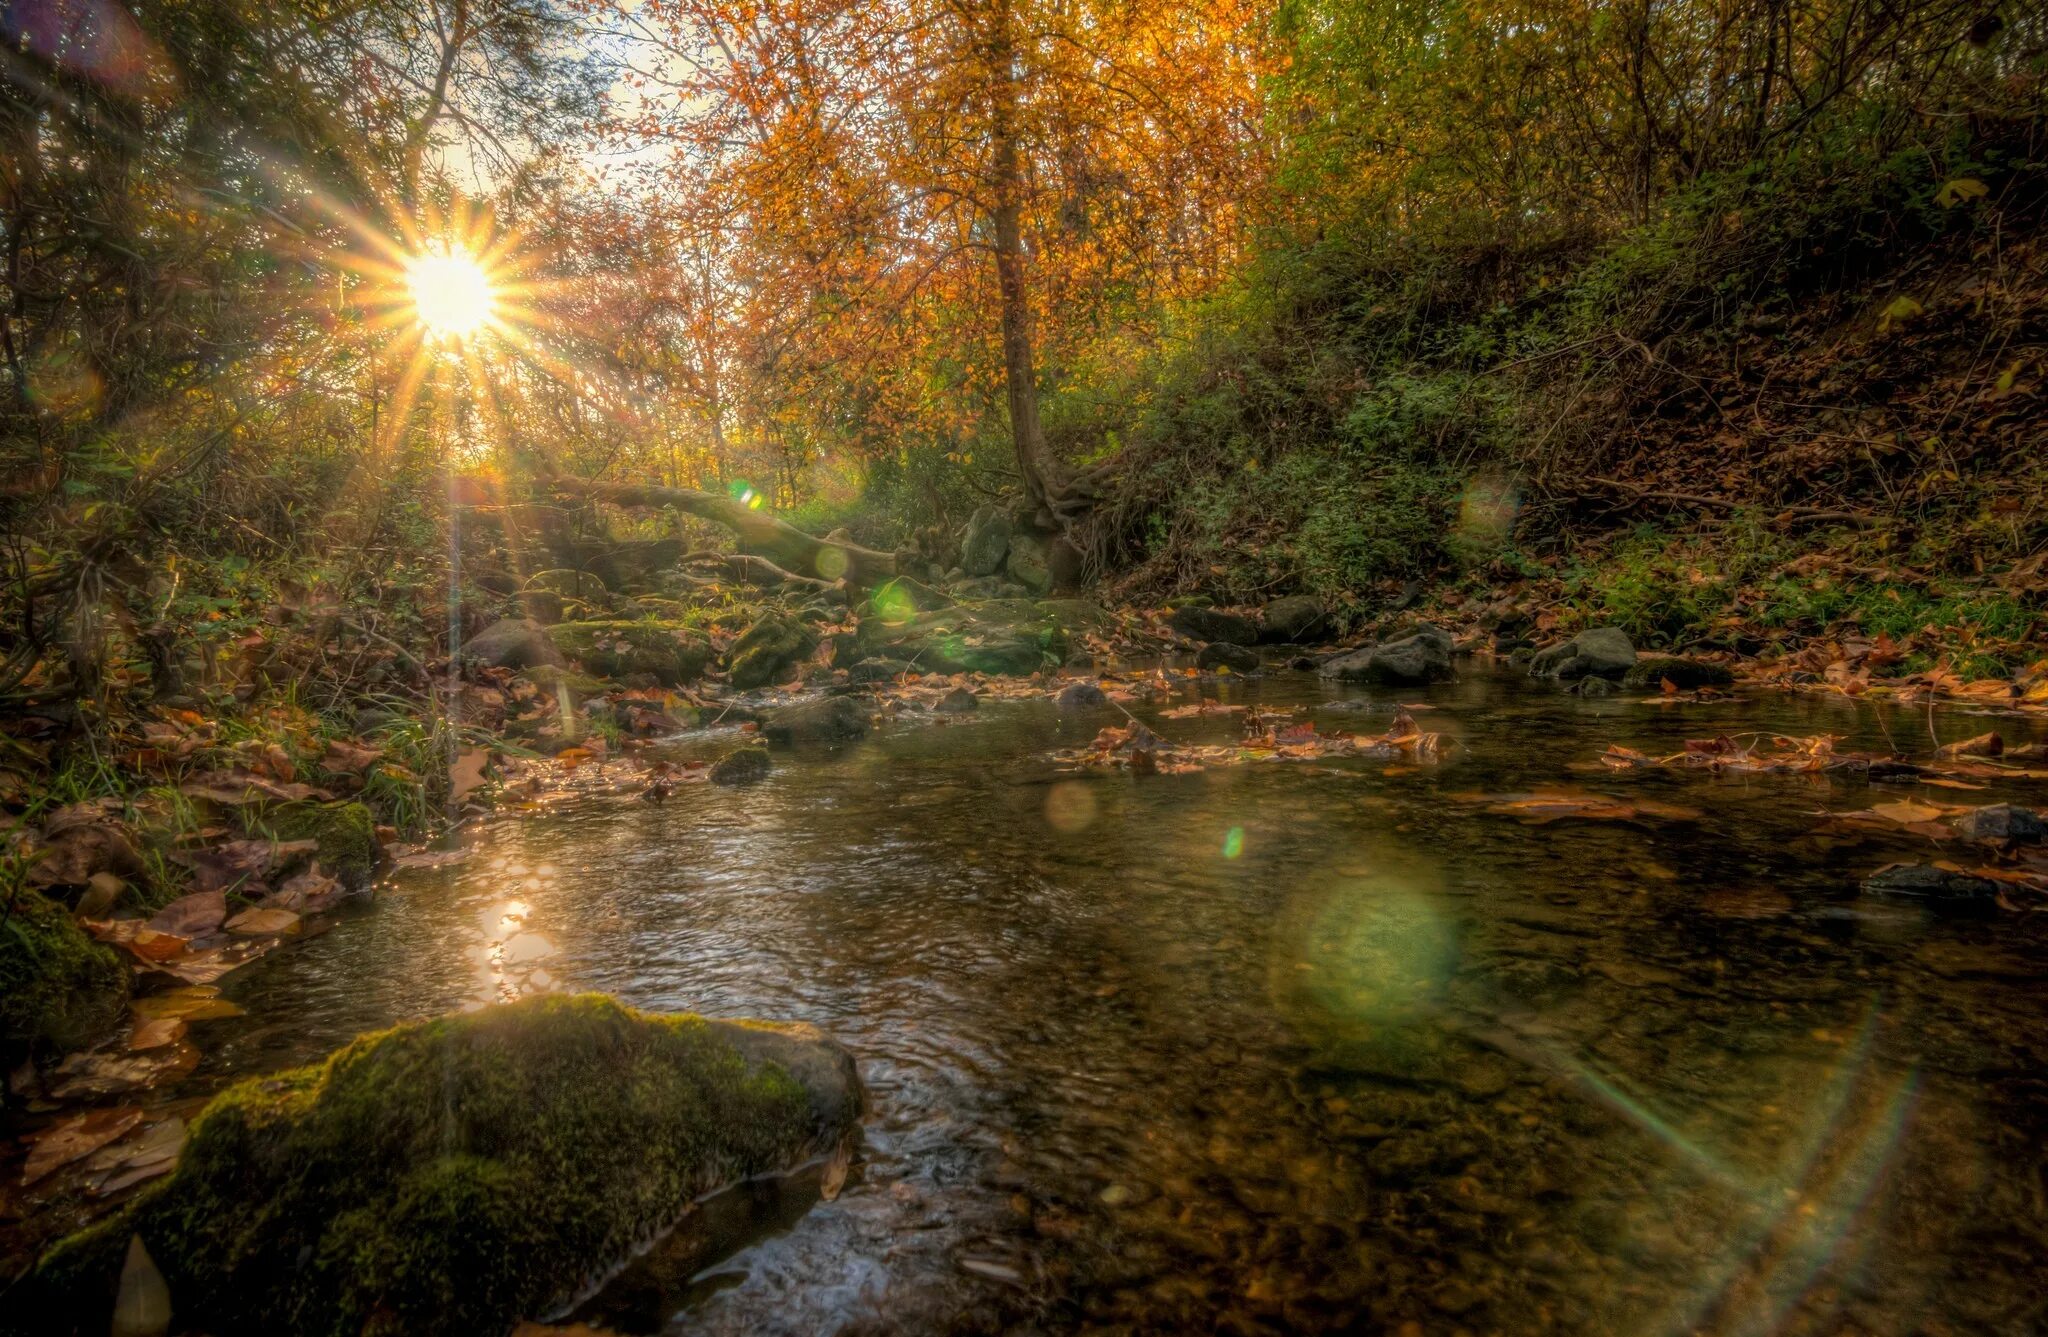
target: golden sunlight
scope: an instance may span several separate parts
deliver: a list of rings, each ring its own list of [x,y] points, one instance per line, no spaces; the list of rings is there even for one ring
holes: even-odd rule
[[[444,339],[465,339],[475,334],[495,312],[497,293],[482,264],[466,250],[427,252],[406,262],[406,277],[417,322],[429,335]]]

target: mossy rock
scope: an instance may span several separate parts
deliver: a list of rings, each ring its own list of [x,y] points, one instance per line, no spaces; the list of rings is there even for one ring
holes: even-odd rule
[[[363,1036],[322,1063],[229,1087],[194,1122],[175,1173],[109,1220],[62,1242],[42,1259],[0,1324],[15,1332],[104,1333],[129,1236],[139,1236],[165,1278],[180,1327],[217,1334],[487,1334],[561,1310],[713,1189],[800,1163],[840,1143],[857,1125],[864,1102],[850,1055],[808,1027],[781,1028],[639,1013],[600,995],[544,996]]]
[[[1727,686],[1734,682],[1734,672],[1725,665],[1684,656],[1645,655],[1639,657],[1622,677],[1622,687],[1633,690],[1660,689],[1663,681],[1669,680],[1678,690],[1687,691],[1709,686]]]
[[[730,680],[739,689],[751,689],[769,685],[818,646],[818,634],[798,619],[771,613],[761,618],[733,644],[728,659]]]
[[[10,1066],[27,1053],[61,1051],[85,1045],[111,1029],[124,1015],[129,992],[130,975],[114,952],[86,936],[64,907],[24,887],[14,893],[12,908],[0,930],[0,1057]]]
[[[329,803],[303,802],[272,806],[263,810],[253,823],[280,841],[317,840],[317,858],[323,870],[354,891],[368,885],[379,858],[374,814],[361,802],[341,801]]]
[[[586,672],[614,679],[644,672],[666,687],[686,683],[701,677],[712,655],[709,641],[699,633],[672,623],[653,621],[586,621],[561,623],[547,630],[554,645]]]
[[[1027,600],[1004,600],[937,610],[894,623],[872,618],[862,622],[858,631],[858,657],[903,660],[920,672],[956,673],[979,672],[994,675],[1027,675],[1065,662],[1070,636],[1062,619]]]

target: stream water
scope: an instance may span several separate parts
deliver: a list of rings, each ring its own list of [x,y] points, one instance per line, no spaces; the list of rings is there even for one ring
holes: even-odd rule
[[[1683,738],[1754,729],[1845,735],[1843,747],[1927,749],[1927,714],[1813,697],[1657,708],[1623,698],[1585,701],[1519,678],[1479,676],[1410,696],[1449,741],[1441,764],[1257,764],[1182,776],[1071,778],[1047,760],[1121,718],[1113,708],[1062,716],[1049,702],[989,703],[972,716],[898,723],[844,749],[781,753],[769,779],[748,789],[685,786],[659,807],[620,793],[490,820],[463,865],[402,873],[328,934],[229,977],[248,1017],[208,1024],[200,1085],[313,1058],[364,1030],[537,989],[599,989],[646,1008],[814,1021],[855,1050],[874,1102],[861,1162],[836,1200],[819,1202],[815,1174],[727,1194],[578,1314],[626,1334],[1034,1331],[2019,1334],[2048,1327],[2048,915],[1956,920],[1856,894],[1858,879],[1893,858],[1937,858],[1929,841],[1826,830],[1817,815],[1915,794],[1948,802],[2030,798],[2024,790],[1914,791],[1847,778],[1608,774],[1586,765],[1610,742],[1673,752]],[[1692,808],[1698,817],[1528,825],[1475,800],[1561,785]],[[1224,697],[1306,707],[1324,726],[1381,732],[1393,699],[1282,672],[1221,687]],[[1234,739],[1231,718],[1153,721],[1177,742]],[[1992,726],[1944,712],[1945,737]]]

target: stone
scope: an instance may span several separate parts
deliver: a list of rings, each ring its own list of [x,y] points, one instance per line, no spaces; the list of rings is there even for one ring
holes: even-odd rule
[[[867,684],[892,681],[904,673],[911,671],[911,666],[905,662],[893,659],[872,659],[855,662],[846,670],[849,682],[855,684]]]
[[[1325,662],[1318,671],[1323,675],[1341,681],[1363,682],[1391,686],[1414,686],[1449,680],[1453,676],[1449,637],[1432,628],[1402,639],[1359,650]]]
[[[1203,646],[1195,659],[1198,669],[1207,670],[1226,668],[1231,672],[1241,674],[1255,672],[1261,666],[1258,654],[1249,648],[1225,642],[1217,642]]]
[[[1538,652],[1531,661],[1531,676],[1569,680],[1586,676],[1621,677],[1636,663],[1636,653],[1626,633],[1614,626],[1584,630],[1570,640]]]
[[[1259,639],[1259,628],[1249,619],[1240,615],[1192,605],[1183,605],[1173,610],[1167,619],[1168,626],[1177,633],[1197,642],[1208,643],[1220,642],[1244,646],[1255,645]]]
[[[500,620],[471,638],[462,649],[462,654],[486,667],[524,669],[545,666],[559,667],[565,664],[565,657],[549,637],[547,628],[530,618],[507,618]]]
[[[131,972],[113,951],[89,938],[63,906],[30,889],[18,886],[12,893],[6,927],[0,934],[0,1062],[11,1068],[27,1055],[77,1049],[101,1037],[126,1015]]]
[[[1268,604],[1261,614],[1261,640],[1267,643],[1300,645],[1317,643],[1327,638],[1332,630],[1330,618],[1320,601],[1308,596],[1289,596]]]
[[[979,698],[967,687],[956,687],[950,691],[935,704],[934,709],[942,713],[964,713],[978,710]]]
[[[761,618],[733,644],[728,655],[728,672],[733,685],[744,691],[769,685],[784,677],[818,647],[818,634],[798,619],[771,613]]]
[[[1051,540],[1048,545],[1046,561],[1052,589],[1056,591],[1070,591],[1080,587],[1086,575],[1086,559],[1079,549],[1063,535]]]
[[[678,686],[701,678],[713,655],[709,640],[700,633],[673,623],[650,621],[585,621],[561,623],[547,630],[557,648],[584,671],[604,678],[623,678],[636,674],[648,674],[658,686]]]
[[[843,1151],[857,1135],[866,1100],[850,1054],[814,1028],[637,1012],[601,995],[544,995],[364,1035],[319,1064],[246,1080],[220,1093],[192,1122],[175,1170],[104,1221],[57,1244],[10,1296],[10,1319],[32,1332],[70,1331],[80,1314],[107,1309],[131,1239],[139,1238],[175,1298],[178,1328],[222,1334],[318,1332],[447,1336],[509,1332],[520,1319],[562,1310],[713,1191]]]
[[[1025,533],[1016,533],[1010,537],[1007,564],[1009,576],[1032,596],[1044,595],[1052,589],[1053,581],[1049,561],[1049,546],[1043,538]]]
[[[771,761],[763,748],[749,746],[738,749],[723,757],[710,768],[708,778],[711,783],[726,786],[750,784],[766,778],[771,768]]]
[[[1069,640],[1063,621],[1046,607],[1023,600],[1004,600],[935,610],[893,623],[873,616],[862,621],[858,630],[857,659],[878,657],[901,661],[922,673],[980,673],[1021,677],[1064,662]]]
[[[1631,690],[1661,690],[1662,682],[1669,681],[1680,691],[1691,691],[1706,687],[1730,686],[1734,680],[1733,671],[1725,665],[1687,656],[1641,655],[1622,676],[1622,686]]]
[[[1964,914],[1995,910],[1999,887],[1996,881],[1964,872],[1927,865],[1894,864],[1878,871],[1863,882],[1863,890],[1868,894],[1920,901],[1937,912]]]
[[[277,805],[259,816],[244,811],[245,827],[250,835],[267,834],[280,842],[315,841],[317,864],[353,892],[367,888],[382,853],[376,834],[374,814],[362,803],[353,801],[329,802],[301,801]]]
[[[2007,803],[1972,808],[1953,819],[1956,830],[1965,839],[1996,842],[2033,843],[2048,839],[2048,825],[2039,814],[2030,809]]]
[[[1099,685],[1091,682],[1074,682],[1061,689],[1055,698],[1056,705],[1062,710],[1074,710],[1107,705],[1109,699]]]
[[[1574,694],[1587,698],[1607,697],[1617,694],[1621,689],[1610,679],[1590,675],[1576,680],[1570,690]]]
[[[961,546],[960,569],[968,578],[989,577],[1001,568],[1009,550],[1011,537],[1011,521],[1006,513],[992,506],[983,506],[974,512],[966,527]]]
[[[840,696],[819,698],[766,712],[759,726],[762,736],[772,743],[784,745],[801,743],[845,741],[862,737],[869,731],[867,713],[854,698]]]

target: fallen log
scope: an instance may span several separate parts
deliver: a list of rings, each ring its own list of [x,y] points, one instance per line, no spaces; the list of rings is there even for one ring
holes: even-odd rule
[[[843,543],[828,543],[726,495],[694,489],[636,484],[602,483],[557,477],[550,481],[556,491],[624,507],[672,508],[733,530],[743,546],[785,570],[829,583],[842,578],[852,587],[871,588],[897,576],[895,554]]]

